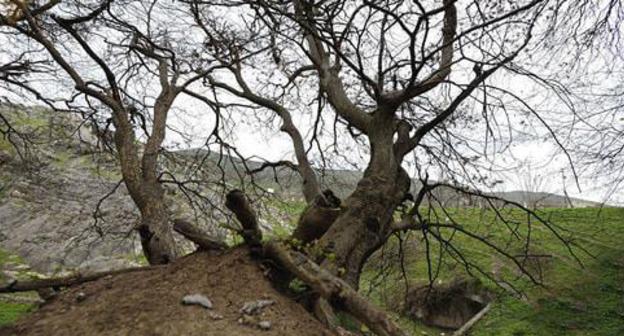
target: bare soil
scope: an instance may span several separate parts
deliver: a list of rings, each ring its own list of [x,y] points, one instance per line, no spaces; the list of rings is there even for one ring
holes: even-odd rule
[[[142,271],[116,275],[70,288],[35,312],[18,321],[13,327],[0,331],[0,335],[150,335],[247,335],[264,335],[268,336],[287,335],[333,335],[301,306],[272,287],[258,262],[251,259],[246,249],[238,248],[217,256],[206,253],[196,253],[182,258],[171,264]],[[271,322],[271,330],[261,330],[255,324],[247,325],[238,322],[242,314],[238,312],[245,302],[260,299],[275,299],[275,304],[264,309],[257,319]],[[185,306],[180,303],[185,295],[197,293],[205,295],[215,304],[211,311],[198,306]],[[222,315],[224,319],[214,320],[210,312]]]

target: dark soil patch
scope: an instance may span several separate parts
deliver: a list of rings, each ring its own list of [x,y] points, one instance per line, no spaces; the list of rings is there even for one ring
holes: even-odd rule
[[[217,256],[206,253],[197,253],[181,258],[172,264],[143,271],[122,274],[73,287],[65,291],[58,297],[35,312],[18,321],[12,328],[0,331],[0,335],[155,335],[264,335],[268,336],[287,335],[332,335],[301,306],[274,289],[257,262],[250,259],[246,249],[238,248]],[[260,299],[275,299],[275,304],[264,309],[258,319],[270,321],[273,326],[267,332],[254,326],[239,324],[239,310],[245,302]],[[185,306],[180,303],[183,296],[197,293],[205,295],[215,304],[212,312],[224,316],[220,321],[210,317],[210,311],[198,306]]]

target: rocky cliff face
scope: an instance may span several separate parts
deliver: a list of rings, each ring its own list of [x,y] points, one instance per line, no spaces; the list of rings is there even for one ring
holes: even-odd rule
[[[132,229],[137,217],[134,205],[119,180],[116,164],[112,156],[98,149],[97,140],[75,116],[56,113],[43,109],[2,107],[2,114],[8,118],[13,126],[26,137],[27,141],[14,134],[0,139],[0,196],[0,247],[20,255],[37,271],[47,273],[63,270],[107,269],[123,267],[136,262],[140,255],[139,244]],[[8,142],[14,139],[17,149]],[[95,213],[99,203],[99,211]],[[110,195],[103,201],[105,195]]]

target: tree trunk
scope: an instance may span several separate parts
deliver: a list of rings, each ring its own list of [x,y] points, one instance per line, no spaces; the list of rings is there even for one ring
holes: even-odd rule
[[[138,229],[144,254],[150,265],[166,264],[174,260],[177,256],[176,245],[173,236],[172,228],[169,222],[168,214],[162,196],[152,195],[146,203],[140,208],[141,216],[141,222]]]
[[[384,244],[387,239],[394,210],[409,189],[409,179],[401,167],[391,167],[394,171],[384,171],[373,169],[367,171],[353,193],[345,201],[346,210],[336,221],[319,241],[322,250],[333,254],[333,258],[326,260],[323,265],[346,280],[351,285],[357,290],[362,267],[371,254]]]
[[[371,254],[385,243],[389,234],[394,211],[410,188],[410,180],[408,175],[400,165],[402,158],[395,153],[393,141],[394,127],[391,113],[379,111],[375,118],[375,127],[370,130],[369,137],[371,144],[371,158],[363,177],[359,182],[355,190],[344,202],[345,210],[319,241],[321,250],[333,254],[333,258],[327,259],[322,265],[334,273],[339,275],[357,290],[362,267]]]
[[[147,147],[144,151],[143,160],[139,159],[138,149],[135,143],[136,137],[125,108],[121,106],[114,110],[113,121],[116,128],[114,136],[124,182],[132,199],[139,209],[142,218],[136,229],[139,233],[144,254],[151,265],[165,264],[176,259],[177,253],[172,227],[170,224],[162,187],[157,179],[157,170],[156,163],[158,150],[150,149],[150,154]]]

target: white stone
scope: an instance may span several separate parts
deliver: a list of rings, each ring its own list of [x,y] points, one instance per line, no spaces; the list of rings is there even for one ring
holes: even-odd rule
[[[213,305],[211,301],[206,296],[199,294],[190,294],[192,295],[187,295],[183,297],[182,302],[183,304],[188,305],[199,305],[207,309],[212,309]]]

